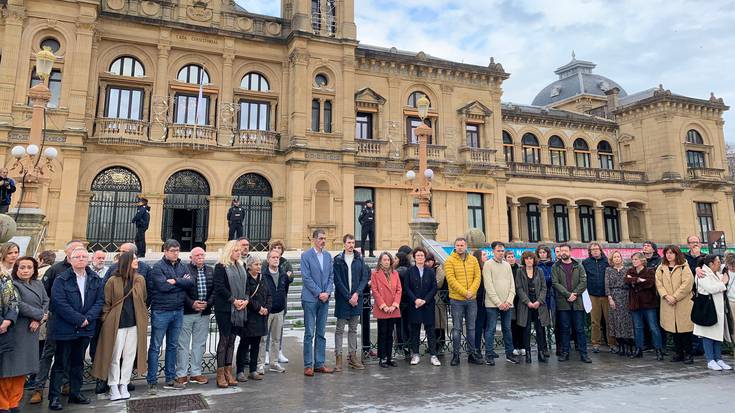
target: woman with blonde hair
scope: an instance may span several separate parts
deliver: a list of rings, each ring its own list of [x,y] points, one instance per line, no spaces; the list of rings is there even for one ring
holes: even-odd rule
[[[605,292],[607,296],[609,306],[610,328],[612,334],[615,338],[618,346],[617,354],[622,357],[634,354],[634,329],[632,316],[629,310],[629,287],[624,281],[625,276],[627,269],[624,264],[624,260],[620,251],[613,251],[608,258],[609,264],[605,271]]]
[[[7,242],[0,245],[0,272],[6,276],[10,276],[13,269],[15,263],[19,256],[19,247],[17,243],[11,242]]]
[[[241,249],[237,240],[227,241],[221,252],[217,263],[214,268],[213,282],[215,298],[214,311],[219,333],[219,340],[217,348],[217,365],[216,382],[218,387],[223,388],[237,385],[237,380],[232,371],[232,365],[235,341],[240,329],[244,327],[247,315],[246,309],[249,298],[247,291],[247,274],[240,260]]]

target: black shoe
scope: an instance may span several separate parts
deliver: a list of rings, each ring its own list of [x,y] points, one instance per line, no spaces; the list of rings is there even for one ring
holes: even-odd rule
[[[624,344],[620,344],[619,343],[617,352],[618,356],[622,357],[626,356],[626,351],[625,346]]]
[[[80,394],[76,394],[78,395],[70,395],[68,399],[68,403],[71,404],[79,404],[84,405],[92,403],[89,399]]]
[[[592,361],[587,354],[581,354],[580,359],[582,362],[587,363],[592,363]]]
[[[135,391],[136,386],[132,383],[128,383],[127,388],[128,392]]]
[[[555,353],[556,356],[558,357],[562,356],[563,353],[562,352],[560,348],[557,348],[557,349]]]
[[[639,348],[636,348],[635,352],[634,352],[628,357],[633,358],[642,358],[643,353],[643,349]]]
[[[689,356],[688,354],[683,362],[683,364],[685,364],[689,365],[693,364],[693,355],[689,354]]]
[[[506,354],[506,361],[512,364],[519,364],[517,357],[512,354]]]
[[[380,359],[378,365],[383,368],[388,368],[390,367],[384,359]]]
[[[490,355],[487,355],[485,358],[485,364],[491,366],[495,366],[495,358]]]
[[[471,364],[481,365],[484,364],[482,360],[482,357],[475,354],[470,354],[468,357],[468,363]]]
[[[398,365],[396,361],[391,359],[391,360],[386,361],[387,365],[391,367],[397,367]]]
[[[539,352],[537,357],[539,362],[543,363],[547,363],[548,358],[543,352]]]
[[[499,358],[499,356],[495,351],[491,351],[490,354],[491,357],[495,358]]]
[[[95,390],[95,394],[104,394],[108,392],[109,386],[108,386],[106,381],[98,380],[97,379]]]
[[[460,364],[460,360],[459,355],[453,355],[452,360],[451,358],[450,366],[457,366]]]
[[[682,362],[687,358],[683,355],[685,354],[677,353],[670,359],[670,362]]]
[[[531,350],[529,349],[527,349],[525,359],[526,363],[532,363],[532,359]],[[540,351],[539,354],[541,354]]]
[[[570,360],[570,356],[569,353],[562,352],[558,359],[559,362],[565,362]]]
[[[49,409],[52,410],[58,411],[63,409],[63,407],[59,398],[55,397],[49,400]]]
[[[374,253],[371,252],[369,255],[369,257],[375,257]]]
[[[545,358],[548,359],[550,357],[550,353],[548,349],[544,349],[542,353]]]

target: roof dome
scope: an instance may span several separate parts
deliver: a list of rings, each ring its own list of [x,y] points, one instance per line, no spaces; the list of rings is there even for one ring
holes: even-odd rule
[[[605,96],[605,92],[616,87],[620,90],[619,95],[621,98],[627,96],[625,90],[617,83],[606,77],[592,73],[592,71],[597,65],[587,61],[577,60],[573,52],[571,61],[567,64],[558,68],[555,72],[560,78],[543,89],[537,94],[532,103],[533,105],[542,106],[547,106],[574,96],[582,94]]]

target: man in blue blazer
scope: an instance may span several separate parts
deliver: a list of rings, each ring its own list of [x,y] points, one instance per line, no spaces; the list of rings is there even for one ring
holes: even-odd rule
[[[324,248],[326,241],[325,230],[315,229],[312,235],[313,248],[303,253],[300,261],[303,286],[301,293],[301,300],[304,313],[304,323],[305,327],[303,356],[304,358],[305,376],[313,376],[314,372],[323,373],[334,373],[333,369],[325,366],[325,358],[326,344],[325,331],[330,297],[334,289],[332,257]]]

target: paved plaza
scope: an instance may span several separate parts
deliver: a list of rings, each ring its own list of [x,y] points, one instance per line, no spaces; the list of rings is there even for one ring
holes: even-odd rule
[[[443,367],[432,367],[425,356],[419,366],[411,367],[401,359],[397,368],[383,369],[374,364],[363,371],[346,370],[340,373],[309,378],[303,376],[301,350],[302,331],[292,330],[285,337],[289,362],[286,374],[268,373],[263,381],[242,383],[237,388],[217,389],[213,379],[205,386],[189,384],[185,391],[159,390],[159,396],[181,395],[185,393],[201,393],[210,408],[207,412],[245,413],[256,412],[424,412],[433,411],[484,412],[563,412],[612,412],[616,411],[657,412],[685,411],[718,412],[732,411],[732,396],[735,389],[735,374],[707,371],[702,356],[690,367],[680,363],[656,362],[652,353],[634,361],[608,353],[592,354],[593,364],[580,363],[575,356],[568,362],[559,364],[553,355],[548,364],[539,364],[534,356],[533,364],[510,365],[501,359],[495,367],[468,365],[465,358],[459,368],[449,367],[449,355],[441,358]],[[97,400],[90,406],[65,406],[63,412],[82,412],[113,413],[126,411],[126,403]],[[46,399],[42,405],[25,407],[22,411],[31,413],[48,412]],[[131,394],[135,398],[146,397],[144,381],[136,381],[137,390]],[[333,348],[327,350],[329,364],[333,362]],[[328,345],[334,346],[331,333],[327,338]],[[727,362],[733,361],[730,356],[725,356]]]

